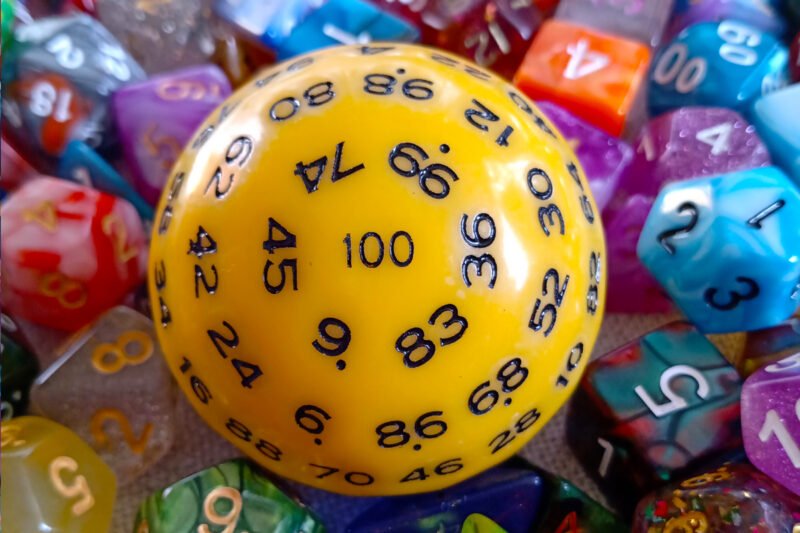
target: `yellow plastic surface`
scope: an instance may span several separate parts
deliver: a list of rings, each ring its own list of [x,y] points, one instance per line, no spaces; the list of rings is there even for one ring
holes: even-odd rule
[[[76,533],[101,533],[109,530],[116,491],[116,480],[112,471],[85,442],[66,427],[41,417],[24,416],[3,422],[0,434],[3,490],[1,494],[3,531],[10,533],[27,533],[35,531],[52,531]]]
[[[588,183],[570,147],[532,103],[499,78],[440,51],[405,45],[336,48],[297,58],[259,74],[212,114],[176,163],[158,209],[151,251],[150,289],[156,328],[172,372],[202,418],[253,459],[281,475],[329,490],[358,495],[400,494],[430,491],[459,482],[511,456],[553,416],[577,384],[598,333],[605,294],[605,250],[599,214],[589,192]]]

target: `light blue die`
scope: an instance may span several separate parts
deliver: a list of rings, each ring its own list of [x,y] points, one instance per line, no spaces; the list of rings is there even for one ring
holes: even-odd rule
[[[325,4],[310,13],[292,29],[288,37],[274,47],[279,59],[285,59],[321,48],[339,44],[367,44],[374,41],[392,41],[415,42],[419,39],[419,31],[411,24],[399,18],[384,12],[377,7],[363,0],[328,0]]]
[[[755,99],[762,95],[786,85],[788,78],[788,49],[774,37],[740,21],[726,20],[719,22],[711,22],[695,24],[683,30],[668,44],[664,46],[653,62],[650,70],[649,85],[649,101],[651,113],[655,115],[680,107],[691,106],[714,106],[746,111]]]
[[[212,6],[215,14],[252,37],[263,42],[267,47],[274,49],[282,44],[292,31],[307,15],[321,6],[325,0],[214,0]]]
[[[706,334],[753,330],[773,326],[790,316],[797,309],[800,292],[800,192],[787,176],[776,167],[766,167],[670,184],[663,189],[654,203],[638,241],[637,252],[640,259],[691,322]]]
[[[758,133],[767,146],[774,160],[794,179],[796,184],[800,185],[800,85],[793,85],[756,100],[751,112],[751,119],[756,127]]]
[[[153,217],[153,209],[115,169],[86,144],[78,140],[70,141],[61,157],[57,172],[59,177],[91,187],[106,193],[121,197],[130,202],[144,221],[151,221]]]

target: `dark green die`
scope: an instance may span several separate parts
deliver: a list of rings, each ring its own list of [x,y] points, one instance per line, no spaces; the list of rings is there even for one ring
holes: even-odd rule
[[[541,507],[542,514],[531,532],[540,533],[566,533],[581,532],[604,533],[626,533],[631,530],[616,516],[563,478],[542,472],[545,482],[544,498]]]
[[[35,357],[7,336],[1,334],[0,377],[0,408],[3,421],[24,414],[28,404],[30,387],[38,372],[38,363]]]
[[[322,533],[324,529],[320,521],[304,506],[285,494],[244,459],[236,459],[201,471],[179,481],[172,485],[154,493],[144,501],[138,512],[134,529],[135,533],[254,533],[263,532],[286,533]]]

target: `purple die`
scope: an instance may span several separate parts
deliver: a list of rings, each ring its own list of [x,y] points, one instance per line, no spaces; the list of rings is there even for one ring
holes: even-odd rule
[[[791,356],[761,369],[750,376],[746,381],[743,387],[741,400],[742,424],[745,448],[748,458],[752,464],[800,496],[800,352]]]
[[[633,160],[633,149],[627,144],[590,125],[557,105],[549,102],[537,102],[538,106],[557,127],[574,150],[586,174],[598,208],[602,212],[615,194],[620,178]]]
[[[131,170],[137,191],[152,205],[156,204],[171,167],[196,128],[231,92],[230,84],[223,72],[214,65],[202,65],[168,73],[142,82],[125,86],[112,95],[112,108],[117,125],[126,162]]]
[[[621,178],[615,196],[603,214],[607,234],[609,265],[609,287],[607,310],[611,312],[664,312],[669,310],[670,304],[655,280],[645,270],[636,255],[636,244],[652,204],[663,185],[695,177],[706,176],[771,165],[769,153],[752,126],[733,110],[720,108],[698,107],[685,107],[660,116],[650,121],[643,129],[637,141],[637,152],[629,169]]]

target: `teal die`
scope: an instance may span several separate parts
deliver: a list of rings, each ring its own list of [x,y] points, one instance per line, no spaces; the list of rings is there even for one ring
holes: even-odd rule
[[[363,0],[329,0],[320,7],[310,13],[292,29],[288,37],[275,48],[279,59],[284,59],[325,47],[340,44],[367,44],[373,41],[393,41],[414,42],[419,39],[419,31],[406,21],[382,11],[377,7]]]
[[[649,76],[649,102],[651,113],[655,115],[680,107],[691,106],[714,106],[745,110],[760,96],[783,86],[788,82],[788,49],[773,36],[741,21],[724,20],[720,22],[708,22],[695,24],[681,31],[654,59]]]
[[[286,533],[322,533],[324,528],[319,520],[302,505],[285,494],[245,460],[239,459],[220,464],[194,474],[150,495],[142,504],[137,515],[134,531],[153,533],[186,533],[223,531],[228,533],[261,532]]]
[[[65,179],[85,185],[128,200],[135,208],[143,220],[153,220],[153,209],[115,169],[90,147],[85,143],[75,139],[69,143],[60,160],[58,170],[58,175]]]
[[[800,85],[793,85],[760,98],[754,104],[751,115],[758,132],[763,140],[767,145],[775,161],[779,165],[800,185]]]
[[[776,167],[767,167],[670,184],[662,190],[652,207],[638,242],[637,255],[687,317],[704,333],[718,333],[753,330],[773,326],[792,315],[797,307],[800,294],[800,193],[788,177]]]

